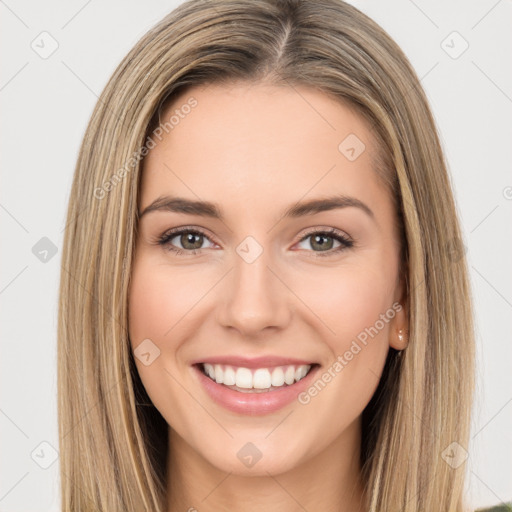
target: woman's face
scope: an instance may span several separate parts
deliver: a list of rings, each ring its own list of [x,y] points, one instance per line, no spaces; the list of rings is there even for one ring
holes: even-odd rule
[[[365,122],[349,108],[310,88],[236,84],[232,88],[218,85],[191,89],[177,98],[160,121],[170,123],[151,137],[156,144],[145,159],[139,206],[141,215],[129,299],[129,331],[138,371],[151,400],[171,427],[171,446],[182,447],[221,470],[239,474],[279,474],[337,446],[343,451],[359,450],[360,415],[376,389],[390,347],[403,349],[398,330],[407,328],[399,272],[399,241],[392,199],[371,165],[375,146]]]

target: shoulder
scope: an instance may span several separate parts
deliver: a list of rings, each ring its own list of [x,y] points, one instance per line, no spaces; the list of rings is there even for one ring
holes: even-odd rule
[[[506,503],[502,503],[498,505],[488,508],[480,508],[475,510],[475,512],[512,512],[512,502],[508,502]]]

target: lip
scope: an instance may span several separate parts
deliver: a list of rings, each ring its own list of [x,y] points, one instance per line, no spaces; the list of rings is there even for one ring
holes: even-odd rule
[[[197,365],[201,363],[217,364],[221,364],[252,369],[263,368],[269,368],[278,366],[297,365],[312,365],[316,362],[285,357],[275,356],[263,356],[252,358],[247,358],[236,356],[217,356],[194,361],[190,364]]]
[[[212,400],[219,405],[230,411],[241,414],[248,415],[263,415],[278,411],[296,400],[298,395],[310,386],[321,366],[316,363],[304,378],[293,384],[277,390],[259,393],[245,393],[234,390],[216,382],[204,374],[201,369],[200,363],[195,363],[192,367],[198,379],[200,384]],[[220,359],[210,359],[220,365]],[[227,363],[222,363],[237,366],[243,366],[239,364]],[[307,363],[287,363],[290,364],[309,364]],[[211,361],[203,360],[207,363]],[[238,362],[241,359],[236,358]]]

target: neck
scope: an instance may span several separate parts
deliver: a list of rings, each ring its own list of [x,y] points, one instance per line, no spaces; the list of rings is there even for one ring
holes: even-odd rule
[[[198,453],[172,429],[169,429],[168,482],[168,512],[217,512],[237,510],[276,512],[294,512],[298,510],[335,510],[339,512],[363,512],[363,502],[364,490],[360,475],[360,418],[352,424],[332,443],[324,450],[284,473],[262,476],[248,476],[225,472],[212,465]]]

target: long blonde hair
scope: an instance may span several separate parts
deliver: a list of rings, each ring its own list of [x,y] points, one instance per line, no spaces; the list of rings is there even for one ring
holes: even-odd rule
[[[62,510],[163,511],[167,502],[165,465],[168,446],[166,422],[150,401],[139,378],[129,346],[127,308],[131,269],[137,226],[137,205],[141,170],[150,131],[157,123],[162,109],[188,87],[210,83],[255,82],[311,86],[353,106],[368,121],[379,142],[383,172],[392,191],[402,232],[403,271],[408,293],[409,344],[401,356],[390,350],[378,389],[363,414],[361,461],[368,500],[367,509],[372,512],[464,511],[465,466],[447,463],[446,448],[464,451],[468,444],[474,384],[474,344],[470,291],[460,230],[445,161],[429,106],[417,76],[401,50],[378,25],[355,8],[339,0],[300,1],[296,0],[189,0],[178,7],[149,31],[121,62],[102,93],[92,115],[79,153],[69,204],[62,259],[58,332],[58,395]]]

